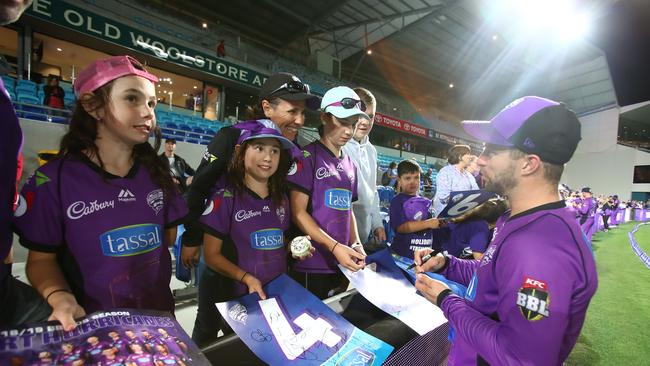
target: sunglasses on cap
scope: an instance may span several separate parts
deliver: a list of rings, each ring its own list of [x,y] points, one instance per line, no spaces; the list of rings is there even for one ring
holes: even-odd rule
[[[288,91],[290,93],[304,93],[309,94],[310,90],[309,85],[298,80],[292,80],[285,83],[280,86],[268,94],[272,95],[279,91],[284,90]]]
[[[356,107],[357,107],[363,112],[367,111],[366,110],[366,106],[364,102],[360,100],[356,100],[352,98],[346,98],[348,97],[344,98],[340,101],[332,103],[326,106],[326,108],[332,106],[341,106],[346,109],[352,109]]]

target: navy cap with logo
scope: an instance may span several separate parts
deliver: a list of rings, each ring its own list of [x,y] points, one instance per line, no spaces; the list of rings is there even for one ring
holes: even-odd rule
[[[581,192],[586,193],[592,193],[591,190],[591,188],[587,187],[585,187],[581,189]]]
[[[299,78],[292,74],[283,72],[279,72],[270,76],[261,87],[260,94],[260,99],[280,98],[286,100],[293,101],[304,100],[306,107],[312,110],[318,110],[320,106],[320,97],[310,93],[309,85],[302,82]]]
[[[516,100],[507,106],[489,121],[463,121],[463,129],[473,137],[490,144],[514,147],[526,153],[538,155],[542,161],[557,164],[565,164],[571,159],[581,138],[581,126],[576,114],[561,103],[535,96],[527,96]]]

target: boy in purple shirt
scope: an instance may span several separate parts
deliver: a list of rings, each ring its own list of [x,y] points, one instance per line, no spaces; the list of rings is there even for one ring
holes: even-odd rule
[[[431,216],[429,209],[431,201],[423,197],[417,196],[420,186],[420,178],[421,170],[418,164],[411,160],[402,160],[397,167],[398,183],[402,191],[392,199],[390,205],[390,225],[395,234],[391,244],[391,250],[404,257],[413,258],[414,251],[432,247],[433,241],[433,229],[439,228],[439,221]]]
[[[469,285],[465,298],[453,295],[447,286],[422,274],[417,275],[416,286],[426,298],[440,306],[455,332],[448,361],[448,365],[500,364],[562,365],[578,338],[590,300],[596,291],[597,277],[591,246],[582,233],[572,214],[559,198],[557,187],[565,164],[570,160],[580,139],[580,124],[575,114],[562,104],[539,97],[524,97],[510,104],[489,122],[464,121],[464,128],[471,136],[488,142],[478,161],[486,181],[486,189],[507,196],[511,207],[498,221],[492,241],[481,261],[459,259],[452,257],[436,256],[422,264],[422,259],[430,250],[416,252],[417,271],[436,271],[455,281]]]
[[[116,56],[94,62],[79,74],[74,85],[77,101],[68,132],[62,138],[59,157],[45,164],[27,181],[20,195],[26,206],[15,213],[15,225],[22,244],[30,249],[26,270],[30,282],[52,307],[52,318],[61,322],[67,332],[76,326],[74,319],[88,312],[118,308],[155,309],[173,312],[174,303],[169,284],[171,276],[171,262],[168,246],[175,238],[177,224],[188,210],[169,173],[147,140],[153,132],[156,137],[155,146],[161,145],[154,112],[156,103],[155,88],[156,76],[147,72],[138,61],[128,56]]]
[[[337,266],[339,264],[355,272],[364,266],[365,253],[359,239],[352,204],[357,198],[357,189],[356,168],[351,158],[344,153],[342,148],[353,136],[355,127],[360,116],[369,118],[364,112],[365,106],[354,91],[348,87],[340,86],[328,90],[322,99],[321,108],[322,127],[319,131],[321,135],[320,139],[307,145],[303,151],[303,157],[295,163],[289,173],[292,221],[305,234],[310,236],[316,251],[312,257],[300,262],[295,263],[292,269],[292,277],[321,299],[331,296],[335,291],[344,290],[345,279]]]

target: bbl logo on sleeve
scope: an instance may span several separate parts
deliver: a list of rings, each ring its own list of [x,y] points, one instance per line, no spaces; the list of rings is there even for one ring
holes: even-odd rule
[[[525,277],[524,282],[517,295],[517,300],[516,302],[524,318],[530,321],[536,321],[549,316],[550,298],[547,283],[529,277]]]

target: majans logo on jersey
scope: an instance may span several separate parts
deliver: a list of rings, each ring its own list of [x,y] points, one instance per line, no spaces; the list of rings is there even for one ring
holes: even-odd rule
[[[142,254],[153,250],[161,246],[162,242],[161,227],[156,224],[142,224],[122,227],[105,232],[100,235],[100,244],[104,255],[114,257],[122,257]]]
[[[337,188],[335,189],[330,189],[325,191],[325,206],[333,209],[345,211],[349,210],[351,206],[352,196],[352,191],[345,189]]]
[[[284,240],[283,231],[278,228],[272,228],[256,231],[250,234],[251,248],[259,250],[271,250],[281,248],[284,244]]]
[[[548,286],[546,282],[540,281],[529,277],[525,277],[524,282],[517,295],[517,299],[516,303],[525,319],[532,321],[536,321],[549,316],[550,298],[548,291]]]

